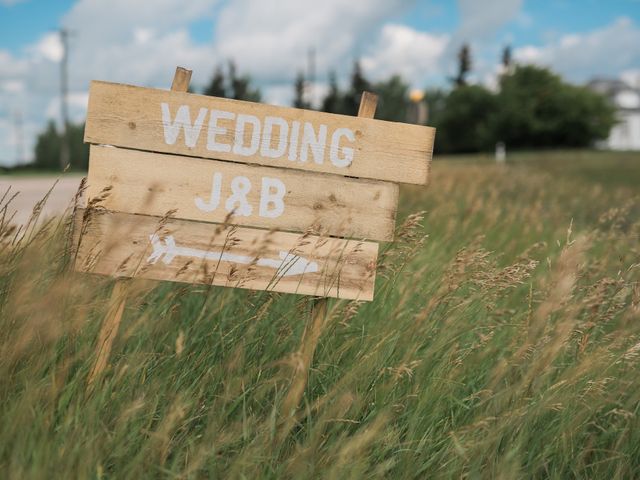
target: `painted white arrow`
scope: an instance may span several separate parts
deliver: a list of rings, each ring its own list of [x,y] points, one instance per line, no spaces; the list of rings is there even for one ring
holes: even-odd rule
[[[177,246],[174,239],[171,235],[164,237],[164,243],[156,233],[149,237],[153,247],[153,251],[147,260],[150,263],[154,264],[162,257],[163,263],[169,265],[175,257],[186,257],[218,261],[225,261],[243,264],[249,264],[255,261],[258,266],[268,267],[276,270],[278,276],[291,276],[317,272],[319,265],[315,262],[310,262],[306,258],[295,255],[285,251],[279,251],[280,260],[265,258],[258,258],[256,262],[252,257],[222,252],[215,252]]]

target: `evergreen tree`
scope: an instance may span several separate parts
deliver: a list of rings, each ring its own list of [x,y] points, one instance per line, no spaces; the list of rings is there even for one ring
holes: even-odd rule
[[[237,100],[241,100],[257,102],[261,101],[261,95],[259,89],[253,89],[250,84],[250,77],[246,75],[242,76],[237,75],[235,63],[231,60],[228,65],[229,71],[230,93],[230,97]]]
[[[407,120],[409,87],[400,76],[394,75],[388,80],[376,83],[372,89],[379,95],[378,107],[376,113],[376,118],[389,121],[406,122]]]
[[[60,167],[59,162],[63,133],[58,131],[54,122],[51,120],[44,131],[38,135],[35,148],[35,156],[34,163],[36,168],[41,169],[55,171],[59,171]],[[88,168],[89,146],[83,142],[84,134],[84,124],[76,124],[70,123],[68,126],[68,139],[70,162],[74,170],[85,170]]]
[[[512,64],[512,54],[511,47],[508,45],[503,48],[501,61],[503,69],[505,73],[510,71]]]
[[[462,45],[458,54],[458,72],[456,76],[453,80],[455,86],[458,87],[465,86],[467,83],[466,78],[468,74],[471,70],[472,61],[471,60],[471,54],[469,45],[466,43]]]
[[[35,152],[35,161],[34,161],[36,168],[51,170],[59,170],[59,162],[61,146],[61,136],[58,132],[54,121],[50,119],[45,130],[45,131],[39,134],[36,141]]]
[[[225,79],[223,70],[219,65],[215,71],[214,75],[209,85],[203,92],[204,95],[206,95],[225,98],[228,97],[227,92],[225,85]]]
[[[250,77],[246,75],[242,76],[238,75],[234,61],[229,61],[227,74],[225,79],[225,73],[221,67],[217,67],[210,83],[203,92],[204,95],[241,100],[259,102],[261,98],[259,89],[251,87]]]
[[[371,91],[371,84],[364,76],[359,61],[355,60],[353,71],[351,77],[351,82],[350,87],[344,98],[344,104],[345,114],[350,115],[357,115],[359,107],[361,96],[364,91]]]
[[[295,81],[294,87],[295,93],[293,104],[293,107],[298,108],[305,109],[309,109],[310,105],[305,99],[305,81],[304,74],[300,71],[299,71]]]
[[[344,113],[344,108],[343,95],[340,91],[337,81],[336,75],[334,71],[329,72],[329,90],[322,103],[322,111],[332,113]]]

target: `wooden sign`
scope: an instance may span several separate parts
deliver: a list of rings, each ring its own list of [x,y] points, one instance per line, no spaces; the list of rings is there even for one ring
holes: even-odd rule
[[[94,81],[91,85],[84,140],[90,143],[216,159],[403,183],[426,184],[432,152],[435,130],[429,127],[318,112],[169,91]]]
[[[92,146],[87,195],[91,198],[96,197],[107,187],[113,187],[101,206],[116,211],[161,216],[172,209],[176,218],[213,222],[224,222],[232,213],[234,224],[300,232],[311,228],[316,232],[336,236],[386,240],[393,239],[399,187],[395,184],[317,174],[292,170],[160,154],[102,146]]]
[[[120,277],[140,277],[158,280],[167,280],[319,296],[369,300],[373,299],[376,260],[378,248],[376,243],[236,227],[178,220],[111,212],[107,213],[95,212],[95,217],[87,223],[77,255],[76,269]],[[74,230],[80,234],[86,210],[79,209]]]
[[[397,182],[424,184],[427,180],[434,136],[433,128],[372,120],[376,102],[363,103],[359,118],[216,98],[186,93],[98,82],[92,82],[84,141],[92,143],[86,194],[74,220],[75,268],[79,271],[122,277],[136,277],[360,300],[373,300],[378,245],[370,240],[392,241],[398,198]]]

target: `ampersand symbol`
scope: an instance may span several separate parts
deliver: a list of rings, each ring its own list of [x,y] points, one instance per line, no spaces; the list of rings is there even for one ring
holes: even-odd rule
[[[236,176],[231,183],[231,187],[232,195],[226,200],[225,207],[228,212],[233,212],[234,215],[246,216],[250,216],[252,212],[252,207],[247,200],[247,195],[251,188],[251,182],[247,177],[241,176]]]

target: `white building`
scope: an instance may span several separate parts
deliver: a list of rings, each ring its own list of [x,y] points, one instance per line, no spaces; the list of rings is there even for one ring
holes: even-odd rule
[[[617,109],[617,117],[618,121],[611,130],[608,138],[598,145],[602,148],[616,150],[640,150],[640,90],[634,88],[620,80],[610,80],[598,79],[590,82],[588,87],[608,97]]]

